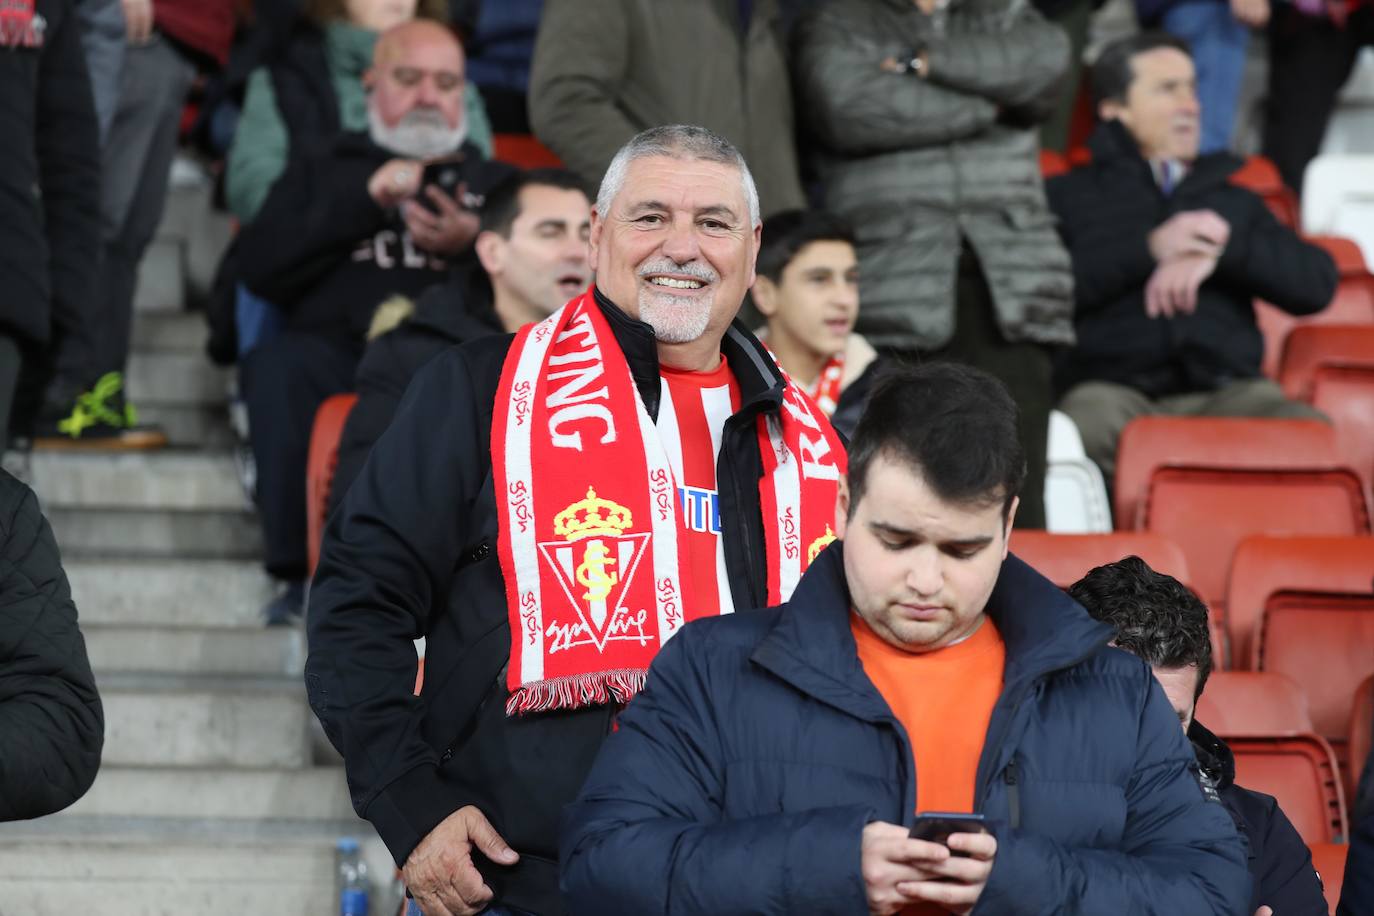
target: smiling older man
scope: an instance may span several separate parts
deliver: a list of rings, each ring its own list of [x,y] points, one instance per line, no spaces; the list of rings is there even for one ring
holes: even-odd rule
[[[512,335],[475,341],[437,357],[419,376],[327,529],[309,611],[310,654],[306,677],[312,705],[345,760],[355,806],[386,841],[424,913],[558,912],[558,813],[573,799],[618,710],[639,690],[652,657],[685,621],[783,601],[825,542],[844,460],[841,444],[812,402],[785,379],[759,342],[733,320],[753,275],[761,223],[753,180],[737,149],[703,128],[675,126],[648,130],[623,147],[607,171],[591,221],[590,250],[598,281],[548,319]],[[413,638],[428,636],[425,687],[413,698]]]

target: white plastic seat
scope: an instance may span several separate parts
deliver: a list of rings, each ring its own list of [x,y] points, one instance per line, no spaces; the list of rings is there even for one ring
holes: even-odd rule
[[[1048,463],[1045,484],[1046,529],[1055,533],[1098,533],[1112,531],[1109,499],[1101,471],[1087,456],[1075,424],[1067,414],[1054,409],[1050,416],[1047,453]]]
[[[1336,235],[1351,238],[1359,245],[1367,263],[1374,264],[1374,153],[1359,154],[1325,154],[1317,156],[1308,166],[1304,178],[1301,219],[1304,233],[1310,235]]]

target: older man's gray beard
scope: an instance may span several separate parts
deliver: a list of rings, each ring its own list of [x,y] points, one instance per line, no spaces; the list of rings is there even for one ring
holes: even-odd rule
[[[668,293],[656,293],[651,284],[646,288],[642,288],[639,295],[639,319],[650,326],[659,342],[671,344],[689,343],[698,339],[705,333],[711,318],[714,301],[714,288],[700,299],[693,300]],[[714,283],[720,278],[715,271],[704,265],[693,263],[679,265],[669,260],[661,259],[642,264],[636,272],[641,278],[653,274],[670,274],[694,278],[706,284]]]
[[[447,156],[457,151],[467,137],[466,117],[461,118],[457,127],[450,127],[440,110],[429,108],[416,108],[408,112],[393,126],[386,125],[373,105],[368,105],[369,135],[378,146],[407,158],[429,160]]]

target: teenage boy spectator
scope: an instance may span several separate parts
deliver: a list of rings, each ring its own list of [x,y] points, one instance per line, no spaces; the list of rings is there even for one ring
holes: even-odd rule
[[[104,736],[103,708],[90,667],[57,543],[31,489],[0,469],[0,736],[0,821],[35,818],[61,810],[80,798],[93,783],[99,765]]]
[[[45,388],[69,411],[71,399],[93,380],[88,375],[96,330],[93,302],[100,243],[100,169],[97,125],[78,23],[70,0],[40,0],[0,6],[0,203],[0,387],[0,451],[4,448],[13,415],[16,432],[27,432]]]
[[[1259,297],[1295,315],[1323,309],[1334,292],[1338,276],[1330,256],[1278,223],[1258,195],[1227,182],[1242,161],[1227,153],[1199,154],[1199,112],[1193,65],[1185,44],[1164,32],[1146,32],[1122,39],[1105,48],[1092,69],[1092,87],[1101,122],[1090,139],[1093,161],[1047,183],[1049,199],[1072,260],[1075,282],[1077,346],[1061,355],[1056,367],[1057,388],[1064,394],[1059,406],[1077,423],[1086,451],[1109,479],[1114,474],[1117,439],[1132,418],[1149,414],[1266,417],[1321,417],[1311,406],[1286,399],[1277,384],[1261,376],[1262,338],[1254,317],[1253,300]]]
[[[827,209],[849,219],[858,234],[862,311],[857,327],[879,350],[955,359],[983,368],[1002,380],[1017,399],[1030,469],[1017,524],[1042,529],[1049,417],[1053,404],[1049,345],[1072,343],[1072,274],[1069,258],[1055,232],[1041,184],[1036,123],[1049,109],[1070,51],[1066,35],[1023,0],[837,0],[815,8],[798,26],[797,107],[817,142]]]
[[[480,211],[481,227],[474,245],[474,256],[455,268],[451,279],[421,294],[412,315],[395,328],[368,343],[355,377],[358,399],[343,428],[330,494],[330,510],[337,506],[376,442],[388,426],[413,375],[443,349],[486,334],[513,332],[533,321],[542,320],[586,288],[591,276],[586,252],[591,207],[575,175],[562,170],[533,170],[503,180],[487,194]]]
[[[416,20],[388,31],[376,44],[373,68],[367,72],[372,126],[367,134],[344,133],[320,151],[299,157],[276,184],[257,219],[243,230],[238,243],[245,280],[251,291],[283,307],[287,327],[252,350],[241,362],[241,389],[248,409],[267,571],[281,583],[281,594],[267,607],[268,622],[281,623],[300,613],[306,564],[305,473],[309,436],[315,412],[325,397],[351,389],[372,314],[380,303],[396,293],[413,295],[447,277],[448,261],[469,249],[479,221],[463,200],[494,171],[471,145],[463,145],[463,56],[457,40],[444,25]],[[425,180],[427,162],[449,158],[456,177],[449,190]]]
[[[986,914],[1139,912],[1235,915],[1249,894],[1244,848],[1226,811],[1199,787],[1191,750],[1166,699],[1142,662],[1108,646],[1112,632],[1006,550],[1025,470],[1014,405],[1004,385],[973,367],[940,362],[892,371],[877,383],[851,445],[849,470],[835,509],[835,542],[818,557],[786,605],[687,626],[657,657],[644,690],[619,718],[563,826],[563,885],[569,912],[576,914],[818,914],[958,912]],[[910,838],[914,814],[933,811],[983,814],[987,833],[956,832],[943,844]]]
[[[558,822],[620,710],[641,687],[649,661],[686,621],[785,600],[810,560],[806,549],[826,540],[844,447],[803,392],[787,381],[758,341],[735,318],[753,276],[760,226],[757,192],[740,153],[719,135],[681,124],[639,134],[612,160],[593,212],[589,242],[596,283],[550,318],[510,335],[484,337],[445,351],[422,369],[326,529],[310,599],[306,688],[326,733],[344,757],[355,809],[374,825],[402,869],[408,889],[426,912],[475,914],[488,904],[553,916],[561,912],[557,859]],[[415,637],[427,635],[424,688],[414,697]]]
[[[853,232],[844,220],[821,211],[786,211],[766,219],[757,264],[757,279],[751,291],[752,302],[767,323],[759,335],[788,374],[809,393],[838,429],[847,436],[853,433],[867,393],[881,368],[875,350],[853,328],[859,312],[858,266]]]
[[[35,446],[86,444],[107,448],[149,448],[166,444],[166,436],[160,429],[139,424],[136,411],[127,401],[123,378],[129,354],[138,267],[162,217],[184,104],[199,69],[221,68],[227,59],[235,22],[232,0],[123,0],[126,44],[119,73],[117,99],[102,150],[100,215],[102,242],[97,286],[92,291],[96,324],[87,372],[89,389],[79,393],[57,392],[43,407],[35,433]]]
[[[536,135],[591,187],[596,186],[618,148],[639,132],[659,124],[697,123],[727,138],[741,150],[757,179],[763,216],[804,205],[795,145],[792,97],[777,0],[673,0],[545,0],[530,76],[530,119]]]
[[[1202,694],[1212,666],[1212,647],[1208,624],[1208,609],[1199,598],[1174,578],[1154,571],[1141,558],[1132,556],[1094,569],[1067,590],[1093,617],[1115,628],[1114,645],[1148,662],[1189,738],[1210,790],[1216,792],[1247,842],[1252,886],[1247,914],[1259,914],[1264,907],[1281,916],[1326,916],[1329,910],[1308,848],[1274,798],[1235,785],[1235,759],[1226,744],[1193,718],[1196,702]]]

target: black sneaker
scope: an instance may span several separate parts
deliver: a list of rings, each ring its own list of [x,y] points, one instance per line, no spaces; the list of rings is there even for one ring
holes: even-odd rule
[[[110,372],[101,377],[91,389],[78,395],[68,413],[66,404],[55,411],[44,410],[36,420],[32,442],[35,449],[69,450],[74,449],[145,450],[161,448],[167,445],[167,437],[159,427],[138,424],[136,409],[124,399],[122,373]]]
[[[301,580],[286,580],[279,592],[264,608],[263,612],[267,626],[290,626],[302,618],[304,610],[305,592],[305,582]]]

